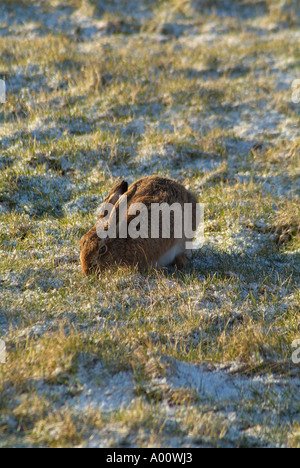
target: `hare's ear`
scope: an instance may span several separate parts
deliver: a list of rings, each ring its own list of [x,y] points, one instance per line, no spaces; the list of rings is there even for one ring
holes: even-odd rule
[[[119,199],[123,194],[127,192],[128,188],[128,183],[125,181],[121,181],[112,188],[105,199],[105,203],[109,203],[113,205],[115,205]]]

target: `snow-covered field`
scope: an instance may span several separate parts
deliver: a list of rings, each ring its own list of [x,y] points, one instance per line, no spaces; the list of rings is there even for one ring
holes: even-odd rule
[[[300,214],[299,201],[300,131],[299,126],[300,80],[300,6],[298,0],[110,0],[2,1],[0,7],[0,78],[6,83],[6,103],[0,105],[0,338],[6,345],[6,360],[0,364],[0,446],[157,447],[300,447],[300,366],[296,341],[300,339]],[[84,278],[79,265],[79,239],[95,222],[97,208],[110,187],[122,177],[131,182],[139,177],[153,173],[174,178],[195,192],[205,207],[205,246],[193,254],[186,270],[152,270],[147,274],[125,269],[112,270],[97,277]]]

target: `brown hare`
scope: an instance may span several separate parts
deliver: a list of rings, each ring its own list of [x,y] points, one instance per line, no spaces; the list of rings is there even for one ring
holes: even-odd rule
[[[92,272],[99,272],[103,269],[114,264],[137,265],[141,270],[151,266],[158,267],[167,266],[172,264],[182,267],[186,262],[186,241],[192,241],[193,233],[186,236],[184,228],[179,235],[175,235],[177,228],[183,228],[184,212],[189,203],[190,213],[189,226],[194,232],[197,228],[196,215],[197,197],[175,181],[153,175],[141,178],[128,187],[127,182],[123,181],[116,184],[105,198],[97,224],[81,238],[81,263],[84,274],[87,275]],[[182,215],[180,220],[175,219],[174,211],[170,210],[168,216],[163,214],[160,207],[172,205],[178,207]],[[153,207],[159,208],[159,225],[154,237],[153,233],[154,221],[151,212]],[[133,221],[135,228],[144,228],[144,235],[136,236],[127,235]],[[162,227],[164,220],[167,224],[167,233],[165,236]],[[110,231],[113,222],[116,224],[113,236]],[[122,218],[121,213],[123,204],[125,209]],[[145,216],[140,220],[141,212]],[[112,207],[110,212],[106,207]],[[121,231],[125,229],[125,236]]]

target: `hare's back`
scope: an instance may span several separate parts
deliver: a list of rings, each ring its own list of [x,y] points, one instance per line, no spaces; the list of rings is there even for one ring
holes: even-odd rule
[[[182,203],[196,203],[197,201],[194,195],[187,190],[184,186],[173,180],[156,176],[148,176],[150,177],[145,177],[138,180],[131,185],[128,190],[128,194],[133,193],[131,199],[131,203],[167,203],[172,204],[177,202]]]

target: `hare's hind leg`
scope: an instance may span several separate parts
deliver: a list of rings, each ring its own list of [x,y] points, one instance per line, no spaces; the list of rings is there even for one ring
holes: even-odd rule
[[[182,243],[179,243],[175,244],[168,250],[164,253],[163,253],[155,264],[156,266],[161,267],[162,267],[175,264],[174,263],[176,258],[181,255],[184,251],[184,249],[181,244]]]
[[[185,267],[187,263],[187,255],[184,253],[180,253],[182,254],[177,255],[174,261],[174,266],[175,266],[179,269],[181,269]]]

